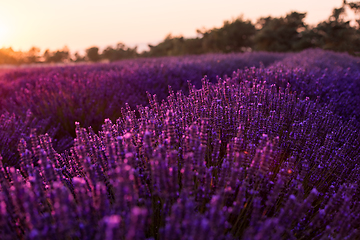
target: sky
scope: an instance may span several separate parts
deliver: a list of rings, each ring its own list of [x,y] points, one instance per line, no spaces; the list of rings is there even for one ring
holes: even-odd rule
[[[71,52],[79,51],[81,52],[90,47],[97,46],[102,49],[108,46],[116,46],[116,43],[121,42],[130,47],[137,45],[139,51],[146,50],[148,44],[156,44],[161,41],[170,33],[174,36],[195,37],[197,29],[209,29],[222,26],[224,21],[234,19],[242,15],[245,20],[251,20],[254,24],[258,18],[270,16],[277,17],[284,16],[292,11],[307,12],[305,20],[306,24],[315,24],[328,19],[334,7],[340,7],[343,0],[197,0],[98,0],[0,0],[0,47],[11,47],[15,50],[27,51],[33,46],[39,47],[43,52],[46,48],[54,51],[67,46]]]

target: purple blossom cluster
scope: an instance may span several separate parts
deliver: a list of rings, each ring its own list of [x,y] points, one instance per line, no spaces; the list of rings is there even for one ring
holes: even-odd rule
[[[5,161],[4,160],[5,164],[19,167],[19,155],[17,150],[17,146],[21,138],[29,140],[31,133],[36,131],[41,132],[47,132],[49,136],[54,136],[57,131],[59,126],[51,122],[50,118],[40,119],[36,119],[29,109],[26,113],[25,118],[21,118],[13,113],[5,112],[0,116],[0,154]],[[64,142],[63,138],[60,142]]]
[[[168,88],[168,96],[159,101],[156,94],[147,93],[149,105],[138,105],[136,112],[128,103],[120,109],[121,116],[114,122],[107,118],[98,132],[91,127],[80,127],[80,123],[76,123],[74,144],[68,151],[58,152],[53,148],[52,139],[48,134],[42,135],[31,133],[29,142],[21,138],[18,147],[21,161],[18,168],[0,166],[0,239],[230,239],[359,239],[360,207],[360,164],[360,136],[358,123],[354,118],[346,120],[332,112],[333,105],[297,95],[289,83],[285,87],[267,82],[260,77],[273,74],[264,70],[246,69],[212,83],[207,77],[201,78],[201,89],[188,82],[188,94]]]
[[[300,53],[287,56],[282,60],[274,64],[266,70],[279,73],[281,74],[276,77],[265,81],[274,83],[280,86],[285,87],[288,82],[292,85],[292,90],[307,96],[314,100],[320,96],[320,102],[326,104],[330,104],[333,112],[348,120],[354,117],[360,122],[360,58],[349,55],[345,53],[337,53],[336,52],[317,50],[306,50]]]

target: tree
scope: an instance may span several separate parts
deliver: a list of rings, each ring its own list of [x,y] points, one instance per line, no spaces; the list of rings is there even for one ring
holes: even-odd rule
[[[210,52],[222,52],[226,53],[233,52],[240,52],[252,47],[252,39],[256,31],[255,26],[249,21],[244,21],[242,17],[239,17],[232,21],[225,21],[222,28],[215,28],[208,30],[204,29],[196,31],[200,37],[194,38],[185,38],[182,36],[177,36],[175,37],[170,34],[167,35],[164,40],[157,45],[149,45],[150,51],[142,53],[142,56],[174,56],[190,54],[200,54]]]
[[[343,5],[344,6],[349,6],[351,10],[353,10],[356,15],[358,15],[360,12],[360,2],[348,2],[345,0],[344,0]],[[357,22],[358,28],[359,30],[360,26],[360,19],[356,19],[355,21]]]
[[[110,46],[103,50],[101,57],[103,59],[107,59],[111,62],[124,59],[128,59],[137,57],[137,48],[136,46],[133,48],[126,47],[125,44],[124,44],[120,42],[120,43],[117,44],[115,49]]]
[[[337,51],[346,51],[352,54],[356,52],[360,51],[360,44],[359,31],[351,26],[349,21],[345,21],[345,6],[333,9],[332,14],[327,21],[320,22],[313,30],[314,34],[314,42],[316,42],[316,46],[320,47],[324,49],[332,50]]]
[[[77,52],[75,52],[74,57],[72,60],[74,62],[84,62],[86,60],[85,57],[86,56],[82,56]]]
[[[88,59],[89,60],[93,62],[96,62],[100,60],[99,49],[100,48],[93,46],[95,47],[91,47],[87,49],[86,50],[86,55]]]
[[[162,42],[155,46],[151,45],[148,45],[150,49],[150,51],[145,55],[154,57],[163,56],[167,56],[182,55],[182,51],[184,38],[182,36],[176,37],[174,37],[170,34],[168,34]]]
[[[22,53],[20,52],[15,52],[11,47],[9,48],[1,48],[0,51],[0,64],[18,64],[22,63]]]
[[[260,18],[257,23],[259,30],[256,34],[254,38],[254,46],[256,50],[273,51],[278,52],[297,51],[301,50],[306,46],[311,45],[306,38],[303,38],[303,33],[309,28],[304,22],[304,18],[306,17],[306,13],[291,12],[291,13],[286,15],[286,17],[276,18],[269,17],[265,18]]]
[[[224,22],[223,27],[219,28],[220,29],[214,28],[206,31],[202,30],[197,30],[197,33],[202,35],[202,47],[204,52],[226,52],[224,53],[233,52],[238,52],[242,51],[246,48],[252,47],[253,44],[252,39],[256,32],[255,26],[249,21],[244,21],[242,16],[241,16],[231,22],[227,21]]]
[[[49,49],[46,49],[43,54],[44,62],[50,63],[51,61],[51,53]]]
[[[54,52],[52,52],[48,49],[46,49],[43,55],[44,61],[44,62],[49,63],[59,63],[64,62],[68,60],[69,60],[70,55],[69,50],[66,45],[65,47],[61,50],[58,50]]]
[[[40,49],[36,47],[32,47],[27,53],[26,56],[27,54],[26,58],[26,62],[31,63],[38,63],[40,59],[40,54],[39,56],[40,50]]]

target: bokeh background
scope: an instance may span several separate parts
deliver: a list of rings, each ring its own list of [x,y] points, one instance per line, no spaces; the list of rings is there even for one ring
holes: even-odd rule
[[[59,1],[33,0],[35,1],[18,0],[20,1],[0,1],[0,63],[29,63],[43,61],[47,62],[80,61],[90,60],[97,61],[103,59],[114,60],[121,57],[111,58],[107,56],[92,58],[88,56],[86,50],[92,47],[97,47],[100,56],[106,48],[121,49],[133,49],[137,54],[129,54],[120,58],[130,58],[145,52],[151,52],[142,56],[197,54],[207,52],[230,52],[245,51],[244,47],[248,47],[252,50],[283,51],[295,51],[310,47],[317,47],[335,50],[347,51],[358,48],[359,41],[354,42],[353,36],[343,47],[338,49],[325,38],[331,38],[336,40],[336,45],[341,45],[342,39],[334,39],[341,35],[345,38],[358,33],[347,28],[351,27],[358,30],[356,8],[351,9],[349,1],[345,3],[341,0],[313,0],[295,1],[277,0],[271,1],[264,0],[244,1],[226,0],[222,1],[206,0],[194,0],[171,1],[161,0],[147,1],[143,0],[125,1],[117,1],[111,0],[97,1],[93,0]],[[213,36],[205,43],[196,40],[187,43],[197,49],[202,48],[201,52],[193,50],[188,46],[179,46],[187,49],[173,50],[153,49],[152,54],[149,45],[156,46],[171,38],[192,39],[203,38],[205,32],[224,28],[224,22],[233,23],[238,19],[256,27],[256,31],[244,30],[245,26],[232,26],[228,31],[242,32],[253,40],[256,35],[265,35],[260,33],[262,27],[260,19],[270,17],[277,19],[285,18],[293,12],[305,15],[295,16],[293,29],[286,29],[285,32],[295,31],[297,35],[304,31],[304,25],[308,30],[308,41],[300,47],[283,49],[275,47],[261,46],[256,42],[244,43],[240,46],[232,47],[224,39],[218,40],[219,36]],[[4,55],[11,55],[17,60],[5,60]],[[316,29],[315,33],[321,36],[315,36],[310,30]],[[278,37],[285,38],[284,34],[279,32]],[[334,15],[335,8],[342,10]],[[61,52],[55,57],[51,58],[57,51]],[[323,29],[315,28],[322,23]],[[203,46],[216,44],[222,46]],[[224,36],[223,31],[217,34]],[[323,36],[325,31],[329,36]],[[232,39],[238,36],[228,36]],[[287,25],[283,22],[279,26]],[[266,35],[267,40],[272,37]],[[212,43],[221,41],[226,43]],[[336,28],[337,32],[331,33]]]

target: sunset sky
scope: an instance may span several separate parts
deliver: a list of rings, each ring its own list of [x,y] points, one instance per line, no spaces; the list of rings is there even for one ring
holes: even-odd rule
[[[15,50],[27,51],[33,46],[37,46],[43,51],[48,48],[52,50],[61,49],[66,45],[72,52],[85,49],[94,45],[103,48],[109,45],[115,46],[117,42],[122,42],[131,47],[137,45],[140,50],[144,50],[148,43],[155,44],[164,39],[166,35],[170,33],[175,36],[180,35],[187,37],[196,37],[196,29],[206,28],[221,27],[224,20],[230,20],[243,14],[244,19],[250,19],[253,23],[260,17],[272,16],[276,17],[283,16],[292,11],[307,12],[306,23],[315,24],[328,18],[333,8],[342,6],[342,0],[219,0],[126,0],[103,0],[99,1],[91,0],[0,0],[0,47],[11,47]]]

